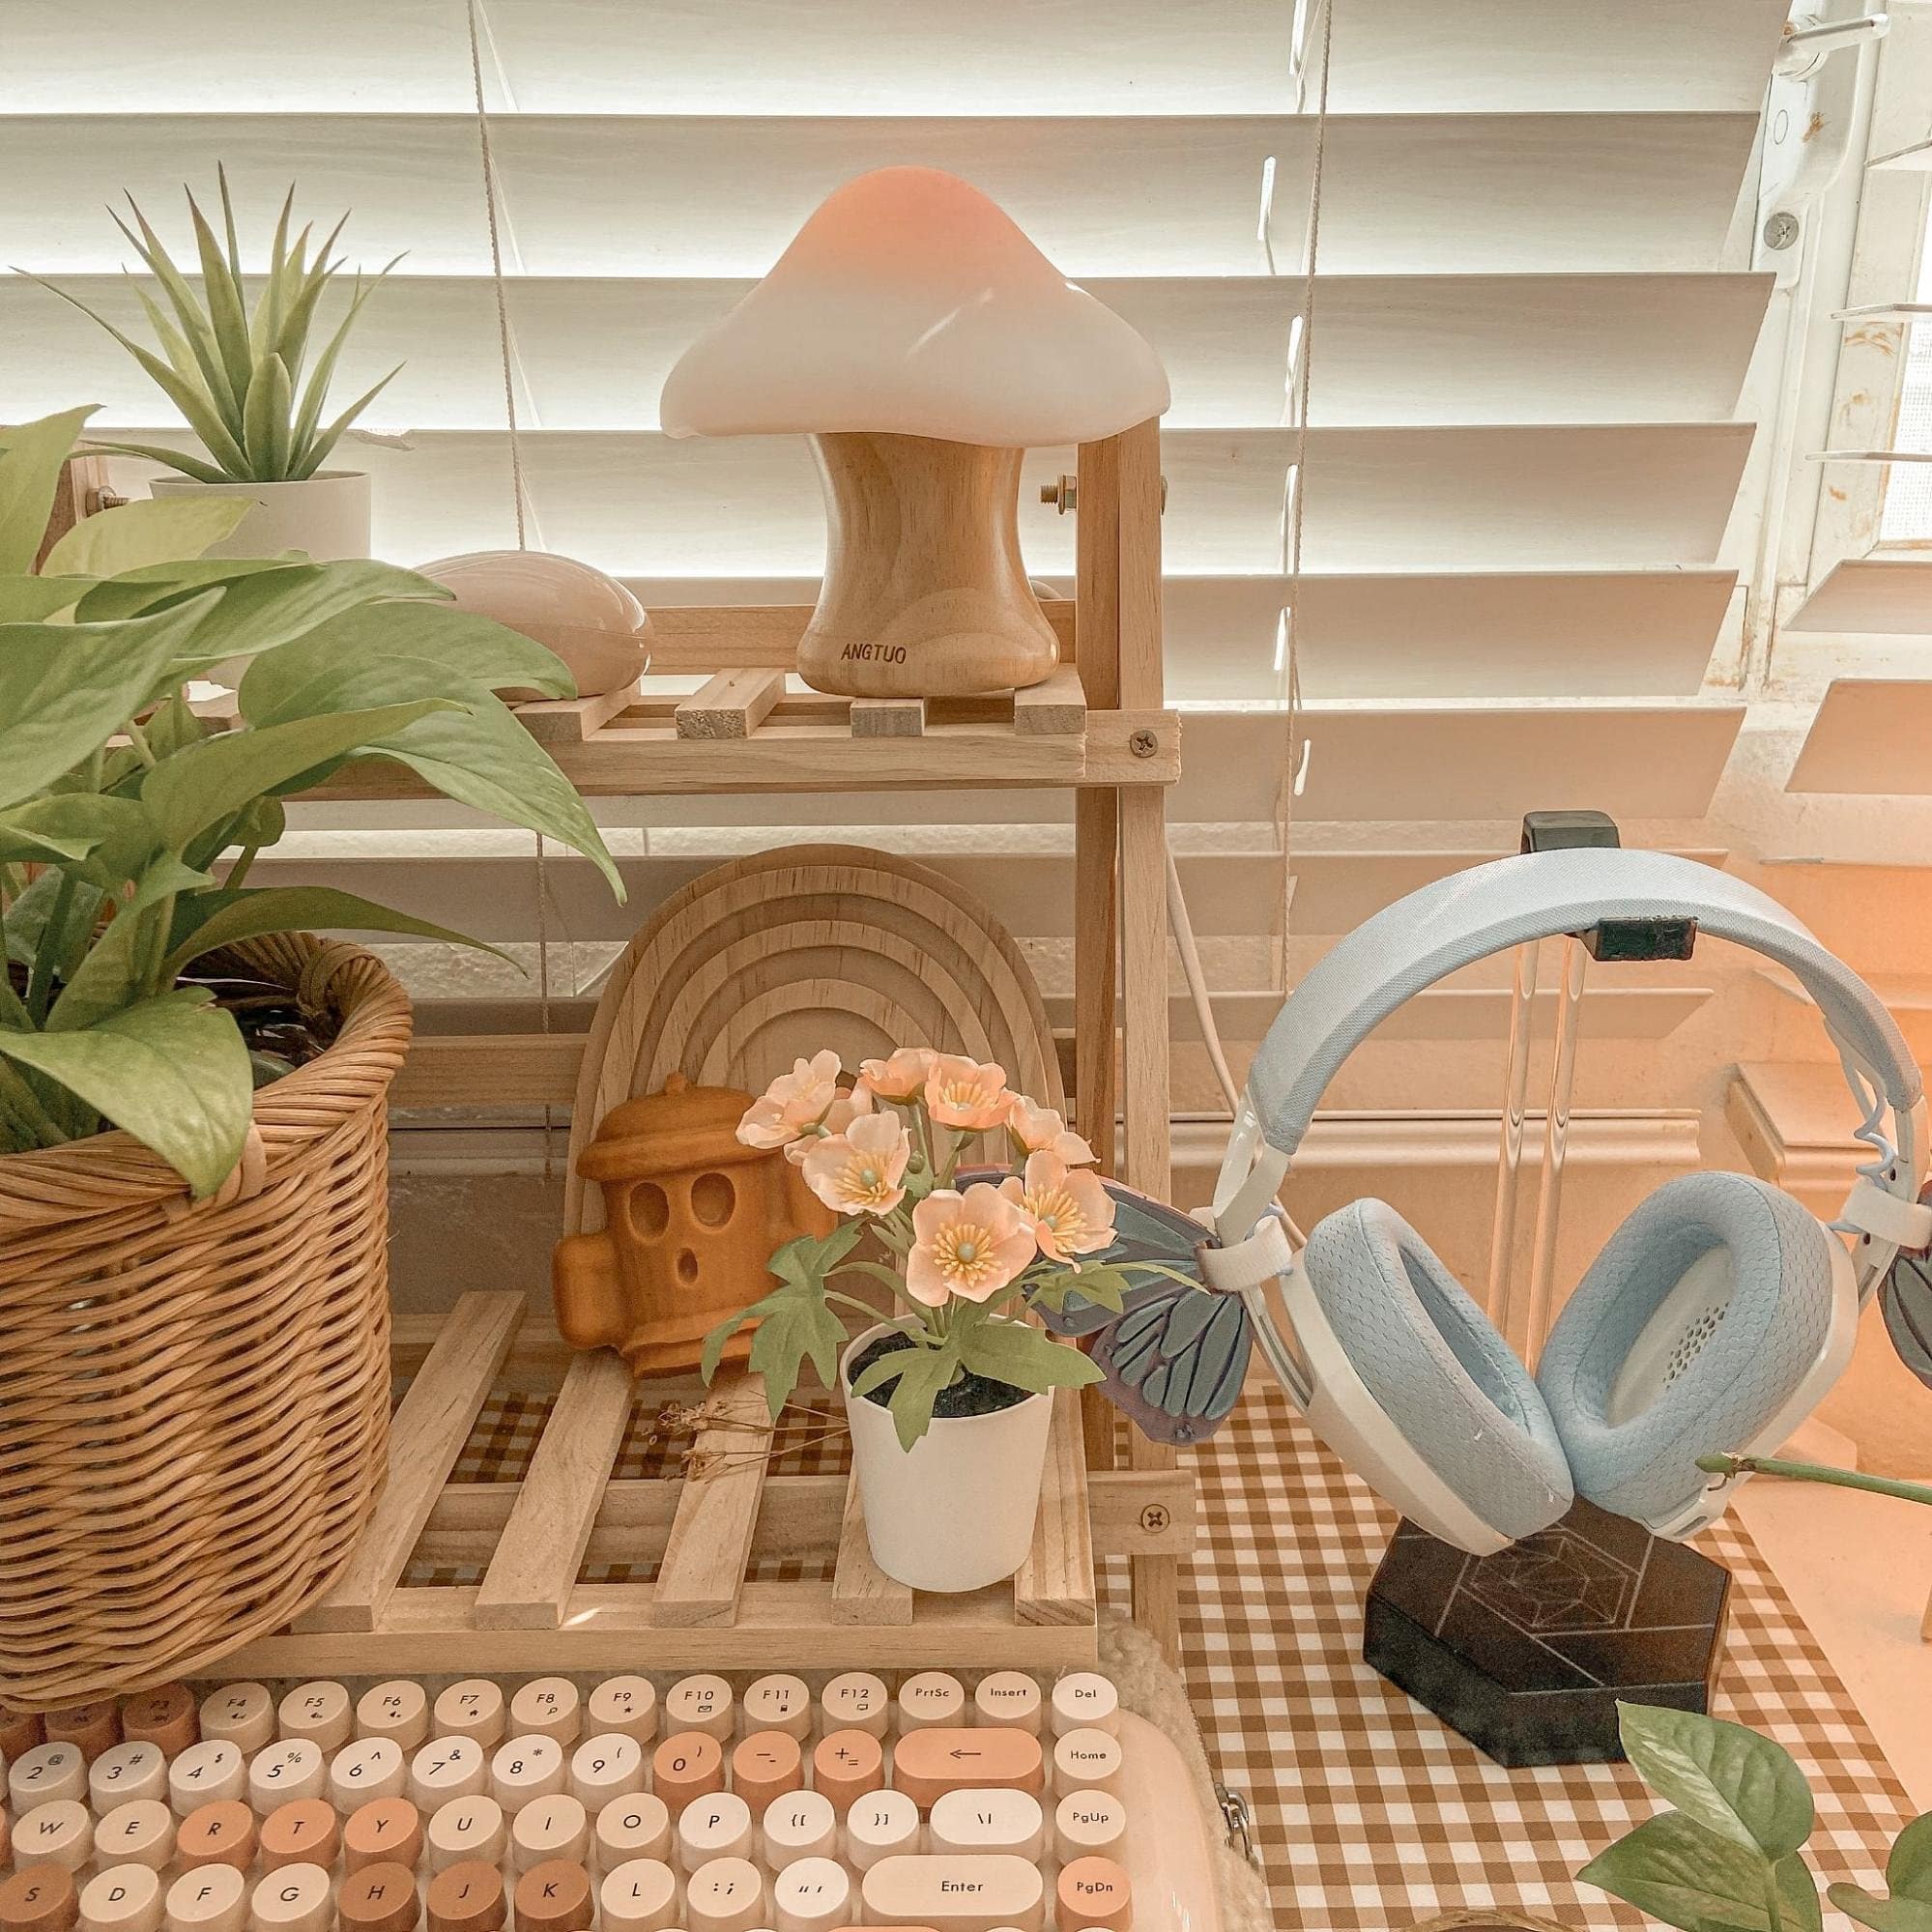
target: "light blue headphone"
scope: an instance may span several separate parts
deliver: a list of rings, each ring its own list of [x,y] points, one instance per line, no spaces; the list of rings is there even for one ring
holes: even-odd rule
[[[1477,867],[1424,887],[1370,918],[1317,963],[1282,1009],[1254,1059],[1209,1220],[1223,1244],[1201,1251],[1210,1285],[1245,1296],[1265,1355],[1318,1434],[1380,1494],[1427,1530],[1473,1554],[1485,1554],[1559,1520],[1578,1495],[1673,1539],[1692,1535],[1721,1514],[1734,1482],[1697,1469],[1699,1455],[1770,1453],[1820,1400],[1849,1361],[1860,1310],[1900,1248],[1932,1241],[1932,1210],[1915,1204],[1924,1139],[1921,1080],[1896,1025],[1868,988],[1774,902],[1749,884],[1687,859],[1644,851],[1587,849],[1534,853]],[[1793,1198],[1749,1176],[1709,1171],[1666,1183],[1618,1228],[1562,1311],[1533,1377],[1416,1231],[1383,1201],[1364,1197],[1325,1218],[1298,1249],[1275,1199],[1323,1092],[1350,1051],[1399,1004],[1458,967],[1533,939],[1585,932],[1607,920],[1684,919],[1788,966],[1820,1008],[1864,1118],[1858,1137],[1875,1149],[1839,1221],[1828,1228]]]

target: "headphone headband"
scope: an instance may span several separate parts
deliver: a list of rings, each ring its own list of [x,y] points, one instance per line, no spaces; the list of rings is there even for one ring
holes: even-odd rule
[[[1735,941],[1791,969],[1819,1008],[1836,1044],[1877,1085],[1900,1122],[1908,1121],[1922,1093],[1921,1078],[1896,1024],[1864,983],[1771,897],[1745,881],[1673,853],[1602,848],[1555,851],[1503,858],[1443,878],[1390,905],[1345,937],[1310,970],[1273,1023],[1249,1070],[1249,1091],[1263,1139],[1282,1154],[1293,1156],[1322,1095],[1349,1053],[1390,1013],[1456,969],[1533,939],[1583,932],[1604,921],[1646,918],[1695,919],[1703,932]]]

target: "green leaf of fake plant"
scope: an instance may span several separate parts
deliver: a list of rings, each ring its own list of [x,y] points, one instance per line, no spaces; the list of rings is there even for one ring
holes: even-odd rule
[[[134,568],[197,557],[210,546],[230,534],[253,505],[245,497],[187,495],[131,502],[81,519],[54,544],[45,561],[45,570],[105,579]]]
[[[1031,1392],[1059,1387],[1079,1388],[1104,1379],[1104,1370],[1081,1350],[1052,1338],[1043,1331],[1022,1322],[983,1321],[964,1326],[957,1333],[961,1360],[968,1371]]]
[[[1874,1932],[1932,1932],[1932,1903],[1895,1893],[1888,1898],[1878,1897],[1860,1887],[1846,1883],[1833,1883],[1827,1888],[1827,1897],[1835,1908],[1860,1923],[1874,1928]]]
[[[154,616],[104,625],[0,625],[0,808],[40,793],[94,752],[127,721],[146,708],[161,687],[175,653],[220,594],[212,592]]]
[[[44,535],[62,467],[84,422],[98,404],[52,415],[0,431],[0,575],[23,576],[31,571]]]
[[[130,898],[115,902],[114,915],[89,948],[50,1010],[46,1024],[50,1033],[85,1029],[164,988],[172,976],[163,981],[155,964],[159,956],[157,922],[167,918],[160,903],[176,894],[212,885],[211,878],[165,851],[155,858],[142,874]]]
[[[349,892],[322,886],[241,888],[229,892],[200,894],[185,905],[196,917],[166,959],[162,972],[170,983],[193,960],[216,948],[248,938],[288,932],[350,929],[398,933],[468,946],[507,959],[499,949],[447,929],[391,909]]]
[[[1894,1896],[1902,1895],[1920,1902],[1932,1903],[1932,1813],[1914,1820],[1902,1830],[1895,1840],[1888,1861],[1886,1877],[1889,1888]]]
[[[43,575],[0,578],[0,623],[40,622],[74,605],[91,589],[88,579]]]
[[[214,1006],[200,990],[184,989],[140,1002],[77,1031],[38,1033],[0,1028],[0,1055],[44,1075],[141,1141],[183,1175],[198,1197],[216,1190],[239,1160],[251,1117],[253,1089],[246,1048],[232,1016]]]
[[[1820,1932],[1822,1918],[1815,1884],[1802,1857],[1795,1853],[1774,1863],[1754,1849],[1708,1830],[1683,1814],[1668,1811],[1647,1820],[1589,1863],[1577,1876],[1684,1932],[1775,1932],[1768,1901],[1773,1885],[1781,1932]]]
[[[810,1360],[827,1389],[836,1387],[838,1359],[847,1340],[843,1325],[821,1295],[797,1288],[782,1290],[777,1306],[761,1319],[754,1335],[747,1365],[751,1371],[764,1375],[769,1411],[775,1420],[795,1389],[803,1361]]]
[[[1653,1790],[1701,1826],[1774,1861],[1798,1850],[1808,1837],[1815,1818],[1811,1794],[1802,1772],[1783,1747],[1745,1726],[1688,1712],[1619,1703],[1620,1737],[1629,1759]]]

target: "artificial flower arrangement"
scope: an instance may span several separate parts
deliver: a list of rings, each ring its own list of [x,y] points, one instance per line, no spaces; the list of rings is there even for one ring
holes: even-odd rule
[[[773,1417],[790,1398],[806,1358],[831,1387],[848,1339],[838,1308],[878,1320],[878,1309],[829,1285],[842,1275],[880,1281],[904,1306],[851,1364],[851,1396],[883,1402],[908,1452],[939,1418],[987,1414],[1048,1389],[1100,1382],[1104,1371],[1084,1354],[1024,1319],[1029,1309],[1057,1310],[1075,1289],[1088,1302],[1117,1312],[1136,1275],[1188,1279],[1154,1261],[1103,1264],[1096,1258],[1115,1244],[1114,1202],[1095,1170],[1093,1150],[1056,1112],[1009,1088],[1001,1066],[917,1048],[900,1048],[884,1058],[863,1060],[851,1087],[840,1086],[841,1059],[829,1051],[796,1062],[744,1114],[737,1137],[752,1147],[785,1150],[816,1196],[845,1219],[828,1236],[790,1240],[771,1258],[779,1286],[710,1332],[702,1366],[709,1381],[730,1337],[746,1321],[758,1324],[748,1367],[764,1375]],[[888,1260],[854,1253],[868,1233]],[[1009,1169],[996,1181],[974,1175],[988,1165]]]

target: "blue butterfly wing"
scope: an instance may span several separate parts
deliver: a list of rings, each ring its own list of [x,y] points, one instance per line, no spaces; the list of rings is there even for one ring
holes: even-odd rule
[[[1920,1254],[1899,1254],[1882,1285],[1881,1299],[1886,1326],[1900,1360],[1922,1384],[1932,1388],[1932,1260]]]
[[[1231,1412],[1239,1397],[1253,1344],[1248,1310],[1238,1297],[1165,1282],[1160,1292],[1137,1302],[1099,1336],[1090,1352],[1106,1374],[1101,1390],[1152,1439],[1176,1444],[1196,1443],[1212,1434]]]
[[[1191,1217],[1111,1179],[1103,1182],[1115,1206],[1115,1240],[1109,1249],[1092,1259],[1110,1266],[1126,1262],[1156,1262],[1185,1274],[1196,1283],[1201,1281],[1197,1245],[1211,1238],[1209,1229]],[[1075,1288],[1058,1311],[1040,1310],[1041,1317],[1051,1331],[1063,1337],[1084,1337],[1098,1332],[1117,1320],[1122,1312],[1087,1300]],[[1124,1312],[1130,1312],[1177,1285],[1161,1276],[1149,1275],[1139,1279],[1124,1294]]]

